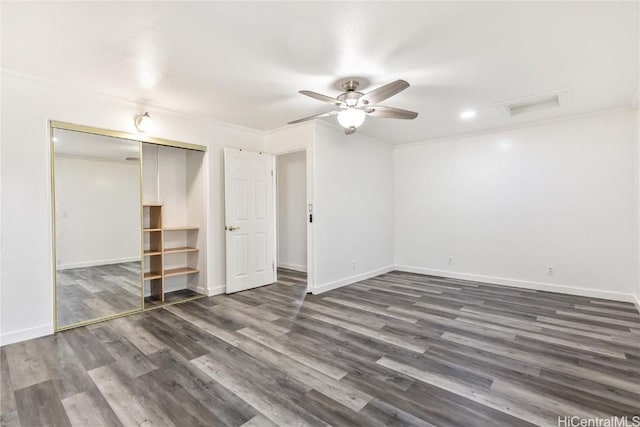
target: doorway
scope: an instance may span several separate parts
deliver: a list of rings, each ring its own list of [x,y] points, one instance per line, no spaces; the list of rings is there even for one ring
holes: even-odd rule
[[[307,167],[306,150],[276,155],[276,210],[277,258],[278,275],[293,276],[306,279],[307,271],[307,224],[309,220],[309,211],[307,203]]]

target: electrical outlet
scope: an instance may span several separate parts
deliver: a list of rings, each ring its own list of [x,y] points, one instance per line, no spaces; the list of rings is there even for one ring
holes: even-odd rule
[[[356,267],[356,261],[354,260],[352,260],[352,269],[355,269]]]
[[[555,271],[555,270],[554,266],[550,265],[547,268],[547,274],[551,276],[554,275]]]
[[[453,257],[449,257],[448,260],[448,265],[453,265],[454,263],[454,259]]]

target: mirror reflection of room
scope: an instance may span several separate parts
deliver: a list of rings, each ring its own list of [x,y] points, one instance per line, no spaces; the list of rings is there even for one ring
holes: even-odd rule
[[[142,300],[141,279],[141,255],[140,144],[136,141],[61,129],[53,129],[55,188],[56,284],[57,322],[58,328],[141,309]]]

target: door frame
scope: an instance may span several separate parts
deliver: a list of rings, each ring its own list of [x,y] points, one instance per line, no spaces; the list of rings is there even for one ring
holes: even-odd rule
[[[307,208],[306,229],[306,240],[307,254],[306,258],[307,280],[307,293],[312,293],[315,282],[315,250],[314,239],[315,207],[313,195],[314,183],[313,164],[314,160],[313,151],[310,146],[274,152],[270,152],[274,157],[274,210],[276,208],[278,193],[277,183],[275,179],[277,176],[277,157],[283,155],[299,152],[306,152],[305,164],[306,180],[306,204]],[[275,257],[275,279],[277,280],[278,250],[278,217],[276,210],[275,219],[275,247],[274,251]],[[310,222],[310,218],[313,218],[313,222]],[[308,209],[311,205],[311,211]]]

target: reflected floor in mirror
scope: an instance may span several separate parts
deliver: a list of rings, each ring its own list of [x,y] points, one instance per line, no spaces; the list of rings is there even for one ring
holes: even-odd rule
[[[57,271],[57,310],[58,328],[89,320],[112,315],[141,308],[141,293],[140,280],[141,262],[128,262],[115,264],[61,270]]]

